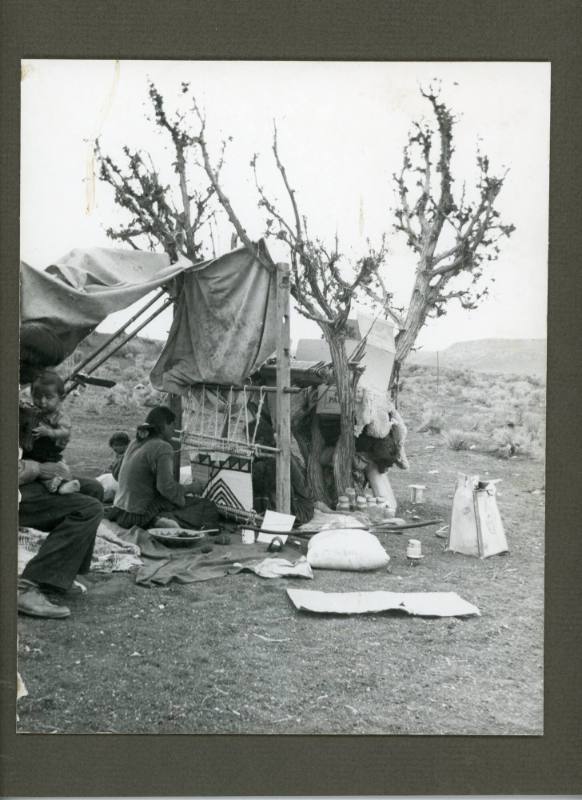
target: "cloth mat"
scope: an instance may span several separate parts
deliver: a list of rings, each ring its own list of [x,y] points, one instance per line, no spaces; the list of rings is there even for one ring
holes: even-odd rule
[[[262,564],[267,558],[266,546],[262,544],[243,545],[240,534],[230,534],[232,542],[228,545],[217,545],[211,536],[186,548],[176,548],[168,547],[155,539],[145,530],[136,526],[122,534],[123,540],[139,547],[142,563],[136,574],[136,583],[143,585],[166,585],[173,581],[185,584],[215,579],[246,570],[250,570],[263,577],[280,577],[284,574],[290,576],[311,577],[299,562],[304,561],[296,549],[286,545],[271,559],[279,562],[278,566],[271,569]],[[204,553],[200,550],[206,545],[214,547],[211,553]],[[282,572],[282,560],[289,565]]]
[[[192,583],[214,579],[241,572],[250,571],[263,578],[292,577],[313,578],[313,573],[305,558],[293,547],[285,546],[275,555],[268,554],[264,543],[248,545],[242,543],[240,534],[231,533],[231,543],[227,545],[217,545],[211,536],[186,548],[168,547],[152,537],[149,532],[136,526],[127,530],[108,520],[103,520],[99,526],[90,571],[101,573],[124,572],[136,572],[136,583],[143,585],[166,585],[174,580],[180,583]],[[18,563],[18,575],[22,572],[27,562],[33,557],[48,534],[31,528],[19,530]],[[208,545],[214,547],[211,553],[201,553],[201,547]]]
[[[98,527],[91,564],[91,571],[101,573],[128,572],[142,565],[139,548],[135,545],[123,540],[120,535],[126,532],[119,526],[110,520],[103,520]],[[31,528],[20,528],[18,534],[18,574],[20,575],[26,565],[36,554],[49,533]]]

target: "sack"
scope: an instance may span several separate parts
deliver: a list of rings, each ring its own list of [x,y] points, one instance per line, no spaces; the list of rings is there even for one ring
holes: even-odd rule
[[[360,529],[325,530],[313,536],[308,545],[307,560],[313,568],[338,570],[359,571],[369,571],[383,568],[388,564],[389,558],[376,536]]]
[[[114,501],[115,495],[118,489],[118,483],[111,473],[106,473],[96,477],[96,480],[103,486],[104,492],[104,502],[109,503]]]
[[[459,474],[453,502],[447,550],[463,554],[484,558],[509,551],[502,521],[497,506],[495,481],[480,481],[478,476]]]

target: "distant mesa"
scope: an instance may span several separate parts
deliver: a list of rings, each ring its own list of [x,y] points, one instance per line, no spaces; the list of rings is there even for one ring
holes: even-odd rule
[[[508,374],[546,376],[547,339],[481,339],[456,343],[438,352],[438,363],[441,368],[468,369],[485,372]],[[437,366],[437,352],[423,349],[411,354],[410,363],[428,366]]]

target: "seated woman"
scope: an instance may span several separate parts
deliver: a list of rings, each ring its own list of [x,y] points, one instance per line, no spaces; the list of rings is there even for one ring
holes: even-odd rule
[[[181,484],[175,480],[173,473],[174,451],[170,443],[174,434],[175,414],[166,406],[157,406],[148,413],[145,424],[138,426],[136,438],[126,449],[118,478],[119,485],[112,508],[107,516],[125,529],[136,525],[143,528],[154,527],[159,517],[172,520],[183,528],[210,528],[218,526],[218,510],[212,501],[194,496],[191,484]]]

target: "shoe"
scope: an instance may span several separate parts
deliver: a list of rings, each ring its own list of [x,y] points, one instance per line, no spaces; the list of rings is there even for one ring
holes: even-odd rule
[[[19,613],[25,614],[30,616],[55,619],[68,617],[71,613],[69,607],[56,605],[50,602],[46,596],[35,586],[30,586],[19,589],[18,593],[17,608]]]
[[[57,490],[57,494],[63,495],[77,493],[80,491],[80,484],[78,480],[72,480],[68,481],[65,481],[60,484]]]

